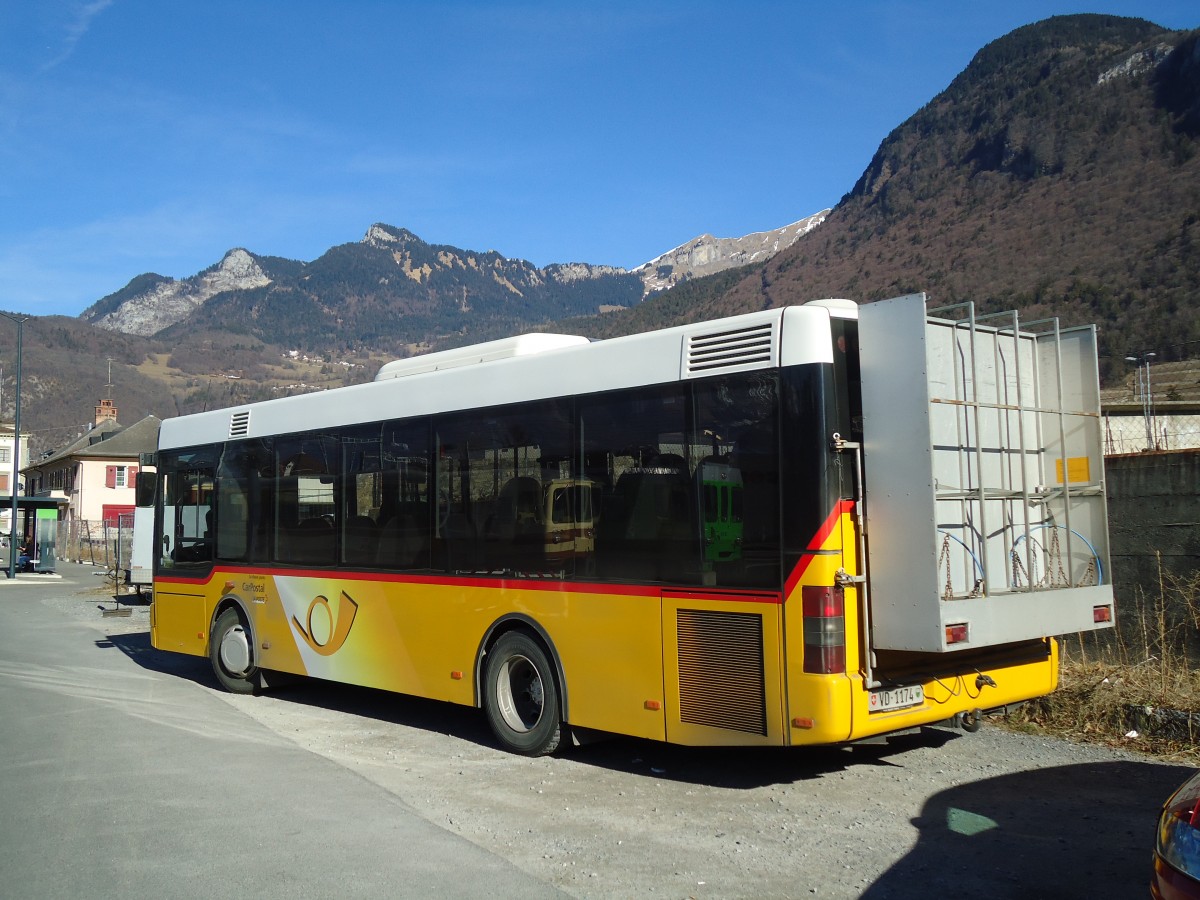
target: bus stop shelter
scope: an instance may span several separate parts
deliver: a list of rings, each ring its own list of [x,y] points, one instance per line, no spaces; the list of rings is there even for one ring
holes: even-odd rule
[[[59,510],[69,503],[66,497],[19,496],[17,498],[17,547],[8,547],[10,555],[3,556],[5,575],[9,570],[11,555],[17,554],[22,545],[26,546],[33,571],[46,573],[55,571]],[[0,510],[13,510],[12,495],[0,495]],[[11,531],[6,531],[2,537],[6,543],[11,537]]]

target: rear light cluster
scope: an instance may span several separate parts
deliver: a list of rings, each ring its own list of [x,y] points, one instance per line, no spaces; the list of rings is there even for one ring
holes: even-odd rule
[[[804,646],[804,660],[803,669],[806,673],[823,674],[845,673],[846,667],[844,592],[840,586],[802,586],[802,598]]]

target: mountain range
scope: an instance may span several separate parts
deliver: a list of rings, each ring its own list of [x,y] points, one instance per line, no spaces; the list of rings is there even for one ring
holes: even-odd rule
[[[788,248],[823,222],[831,210],[825,209],[782,228],[764,232],[758,232],[738,238],[716,238],[706,233],[632,270],[641,278],[647,295],[667,290],[692,279],[721,272],[734,267],[764,262],[779,252]]]
[[[181,281],[147,273],[92,305],[79,320],[38,320],[27,330],[26,366],[43,387],[67,371],[54,341],[29,342],[31,332],[50,330],[129,362],[112,380],[158,416],[363,379],[385,358],[542,327],[602,337],[832,295],[866,302],[919,289],[946,304],[972,299],[985,311],[1017,307],[1025,320],[1052,313],[1068,324],[1099,323],[1105,380],[1117,384],[1130,373],[1124,357],[1152,350],[1164,361],[1200,355],[1200,305],[1194,300],[1200,264],[1200,32],[1173,32],[1141,19],[1073,14],[1027,25],[985,46],[949,86],[883,139],[866,171],[833,208],[774,232],[721,241],[703,235],[631,271],[579,263],[541,267],[488,252],[428,244],[403,228],[374,224],[359,242],[340,245],[308,263],[234,250],[207,271]],[[88,414],[105,377],[102,369],[70,404]],[[27,414],[35,421],[63,415],[68,403]],[[290,348],[310,361],[284,358]],[[0,353],[10,336],[0,329]],[[12,405],[6,387],[0,408]]]
[[[707,233],[658,257],[633,271],[584,263],[554,264],[539,268],[526,261],[444,245],[429,245],[410,231],[378,223],[371,226],[360,241],[336,246],[311,263],[256,255],[241,247],[229,251],[219,263],[189,278],[177,280],[148,272],[86,309],[80,318],[104,329],[129,334],[175,338],[206,329],[236,330],[264,341],[310,350],[366,348],[400,354],[492,335],[533,329],[555,320],[628,308],[647,296],[690,279],[769,258],[821,223],[828,210],[779,229],[735,238],[715,238]]]

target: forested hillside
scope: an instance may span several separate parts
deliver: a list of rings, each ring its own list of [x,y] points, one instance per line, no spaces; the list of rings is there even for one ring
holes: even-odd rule
[[[1173,33],[1141,20],[1081,14],[1026,26],[988,45],[946,89],[884,139],[866,171],[821,227],[765,264],[693,282],[591,331],[597,335],[833,296],[869,301],[921,289],[943,304],[971,298],[987,309],[1020,307],[1027,318],[1054,313],[1069,323],[1098,322],[1107,372],[1121,372],[1125,354],[1154,348],[1164,360],[1198,352],[1200,309],[1195,292],[1200,280],[1200,51],[1197,33]]]

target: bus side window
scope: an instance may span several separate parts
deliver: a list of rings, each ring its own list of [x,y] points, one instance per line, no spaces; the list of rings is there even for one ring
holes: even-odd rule
[[[540,401],[478,414],[445,416],[437,421],[438,448],[439,542],[448,572],[532,573],[542,577],[564,577],[574,569],[573,537],[547,529],[546,514],[547,493],[557,478],[571,477],[571,405],[563,401]],[[566,552],[568,539],[573,552]]]
[[[691,441],[698,462],[693,479],[701,501],[704,580],[717,586],[779,587],[779,472],[777,415],[778,381],[774,372],[749,372],[694,383],[695,420]]]
[[[335,477],[338,473],[339,446],[336,437],[328,434],[309,434],[275,441],[276,473],[275,499],[276,511],[276,557],[279,561],[301,565],[329,566],[334,564],[338,518],[335,500]]]
[[[698,530],[693,523],[695,503],[691,496],[685,439],[688,402],[686,385],[671,385],[660,388],[641,389],[579,399],[577,405],[586,477],[598,485],[607,485],[595,524],[594,552],[596,577],[606,580],[628,580],[673,584],[697,583],[700,570]]]
[[[339,543],[340,563],[351,566],[368,566],[374,564],[377,550],[378,526],[376,519],[380,509],[383,482],[380,455],[380,426],[375,425],[348,431],[339,435],[342,445],[341,510]]]
[[[405,570],[428,570],[430,566],[431,534],[429,443],[430,422],[427,418],[413,421],[384,424],[379,455],[379,472],[369,474],[372,490],[378,498],[378,509],[373,505],[364,508],[360,499],[358,510],[360,515],[365,512],[375,521],[374,556],[368,563],[383,568]]]
[[[242,561],[260,561],[266,558],[265,528],[272,508],[270,497],[272,460],[269,440],[258,439],[226,445],[218,469],[218,489],[216,499],[216,557],[223,560]]]

